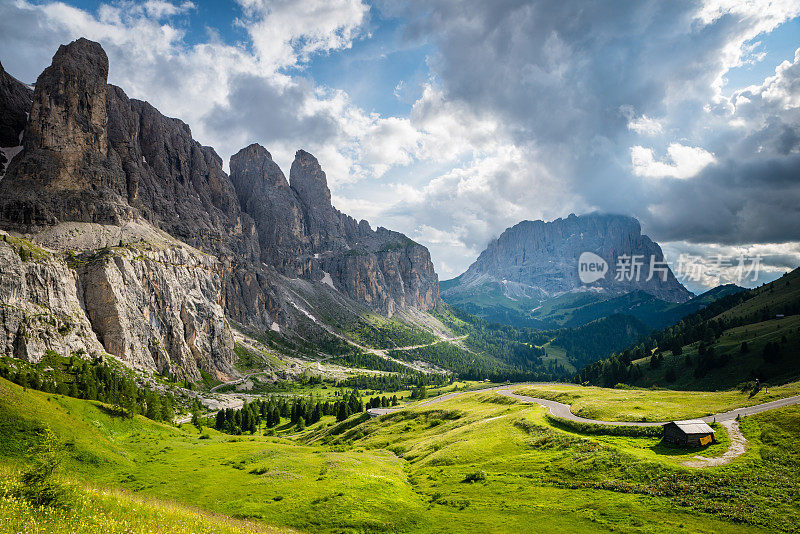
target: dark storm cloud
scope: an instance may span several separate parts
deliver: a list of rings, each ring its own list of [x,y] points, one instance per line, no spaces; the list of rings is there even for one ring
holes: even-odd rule
[[[403,15],[411,19],[406,30],[411,38],[434,40],[438,50],[429,62],[448,98],[494,114],[503,122],[518,144],[537,148],[537,163],[556,171],[565,188],[571,189],[575,204],[638,216],[654,238],[725,243],[783,242],[800,239],[800,162],[798,158],[798,66],[785,69],[776,84],[790,102],[759,90],[742,93],[749,99],[735,109],[717,94],[714,83],[730,64],[729,47],[757,34],[763,26],[762,13],[729,12],[711,21],[697,16],[701,6],[698,2],[592,2],[583,0],[551,2],[503,1],[453,1],[412,1]],[[636,176],[631,167],[631,146],[640,145],[654,150],[656,163],[662,161],[669,142],[700,149],[716,157],[698,175],[685,180]],[[664,131],[647,137],[630,130],[628,120],[644,115],[659,118]],[[517,192],[496,179],[492,193],[514,204]]]
[[[274,81],[253,75],[243,74],[231,79],[227,105],[215,105],[203,119],[206,127],[213,130],[245,133],[251,138],[267,143],[274,141],[294,143],[298,146],[306,146],[327,141],[336,136],[339,130],[337,118],[324,110],[309,114],[302,112],[306,102],[313,98],[314,88],[312,84],[301,79],[296,79],[286,87],[279,87]]]

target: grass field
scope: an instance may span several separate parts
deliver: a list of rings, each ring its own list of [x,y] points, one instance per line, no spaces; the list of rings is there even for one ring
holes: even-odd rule
[[[608,421],[664,421],[689,419],[727,411],[738,407],[749,406],[800,394],[800,381],[777,387],[770,387],[766,392],[762,390],[754,396],[735,390],[717,392],[603,388],[594,386],[562,385],[534,385],[517,388],[515,392],[519,394],[548,399],[571,405],[572,413],[587,418]]]
[[[14,496],[13,472],[6,469],[0,469],[0,533],[51,534],[94,534],[101,532],[108,534],[126,534],[144,532],[173,533],[198,532],[214,534],[277,533],[293,532],[285,527],[275,528],[259,523],[235,519],[202,511],[178,503],[143,497],[117,490],[102,490],[91,488],[76,489],[75,506],[68,510],[60,510],[44,507],[35,507]]]
[[[292,439],[262,436],[227,436],[205,428],[206,438],[188,424],[179,429],[137,417],[130,419],[116,417],[98,403],[34,392],[0,379],[0,461],[6,470],[20,467],[23,453],[36,428],[47,424],[67,445],[67,472],[86,488],[88,522],[94,511],[108,510],[132,528],[108,527],[109,532],[167,531],[186,514],[186,531],[236,532],[250,521],[261,525],[319,532],[523,532],[535,525],[540,532],[744,532],[791,531],[800,521],[796,480],[800,472],[800,408],[790,408],[744,420],[742,427],[751,444],[748,454],[728,465],[699,472],[680,465],[698,451],[680,451],[659,446],[658,439],[587,435],[552,427],[541,407],[517,403],[493,393],[470,393],[431,406],[400,411],[380,418],[354,417],[339,425],[324,421]],[[5,531],[17,532],[22,522],[46,520],[6,499],[0,503],[10,520]],[[702,450],[706,456],[720,455],[725,445],[724,431],[719,445]],[[163,518],[147,524],[151,513]],[[162,520],[165,529],[154,528]]]

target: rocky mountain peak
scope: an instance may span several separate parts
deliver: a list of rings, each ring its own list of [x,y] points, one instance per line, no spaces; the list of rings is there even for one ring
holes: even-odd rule
[[[239,177],[246,177],[251,180],[256,180],[263,181],[272,186],[279,187],[289,188],[289,184],[280,168],[273,160],[271,155],[267,149],[257,143],[253,143],[232,156],[230,161],[231,175]],[[251,187],[256,187],[256,184],[250,184]]]
[[[105,154],[108,144],[106,129],[107,117],[106,109],[107,95],[108,58],[101,46],[97,43],[81,38],[67,45],[61,45],[53,58],[51,65],[44,70],[37,80],[30,116],[29,127],[25,137],[25,149],[30,150],[40,148],[55,150],[78,156],[81,151],[89,149]]]
[[[303,150],[297,150],[290,172],[290,182],[292,187],[301,199],[310,209],[331,208],[331,194],[327,184],[327,178],[318,161],[314,156]]]
[[[573,214],[550,222],[538,221],[523,221],[505,230],[497,239],[493,240],[464,274],[459,277],[459,285],[447,291],[454,293],[470,292],[473,286],[491,281],[510,291],[541,300],[574,291],[590,290],[618,294],[641,290],[663,300],[683,303],[693,295],[682,286],[667,267],[666,272],[650,271],[650,262],[654,262],[656,268],[665,266],[661,248],[647,236],[642,234],[640,222],[631,216],[593,213],[579,216]],[[578,271],[578,260],[585,251],[605,260],[608,269],[603,277],[588,284],[581,283]],[[625,257],[637,256],[642,264],[637,272],[619,279],[615,276],[619,259]]]
[[[51,63],[38,78],[24,134],[24,149],[10,164],[0,187],[0,219],[21,229],[53,225],[63,221],[79,221],[117,224],[135,217],[135,211],[126,203],[127,189],[119,159],[111,154],[108,132],[108,58],[100,45],[85,39],[80,39],[58,49]]]

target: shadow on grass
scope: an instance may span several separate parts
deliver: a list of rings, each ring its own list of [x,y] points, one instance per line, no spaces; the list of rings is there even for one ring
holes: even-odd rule
[[[96,407],[102,412],[112,418],[124,418],[129,419],[133,416],[127,411],[122,408],[110,406],[102,403],[96,403]]]
[[[716,442],[703,446],[682,446],[676,445],[666,442],[663,439],[655,445],[649,448],[656,454],[666,456],[680,456],[688,454],[699,454],[707,450],[712,446],[716,444]]]

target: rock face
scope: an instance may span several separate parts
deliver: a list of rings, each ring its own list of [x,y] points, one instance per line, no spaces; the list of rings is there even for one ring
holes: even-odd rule
[[[7,73],[0,63],[0,147],[15,147],[21,145],[20,136],[27,124],[27,115],[31,108],[33,91]]]
[[[464,296],[478,286],[493,282],[501,284],[509,298],[523,297],[542,300],[573,291],[592,290],[612,294],[621,294],[641,290],[663,300],[671,302],[684,302],[694,296],[681,285],[668,268],[665,275],[656,270],[650,278],[650,260],[652,256],[657,266],[663,266],[663,254],[660,247],[648,237],[642,234],[639,222],[634,218],[625,216],[593,214],[578,216],[573,215],[550,222],[536,221],[524,221],[504,231],[499,238],[493,240],[463,275],[442,294],[445,299],[457,295]],[[582,283],[578,274],[578,260],[583,252],[590,252],[602,258],[609,267],[605,276],[589,284]],[[616,280],[618,258],[625,256],[641,256],[642,265],[639,276],[624,276],[622,280]]]
[[[97,354],[103,352],[103,346],[95,336],[90,323],[83,310],[78,288],[79,282],[78,274],[67,266],[65,262],[50,254],[40,254],[30,257],[30,247],[3,234],[0,244],[0,353],[31,361],[38,361],[48,349],[64,355],[75,353]]]
[[[88,318],[105,350],[139,368],[175,373],[191,380],[201,380],[200,369],[212,374],[229,375],[233,373],[233,336],[220,304],[222,287],[214,259],[181,246],[165,250],[137,251],[122,248],[96,257],[78,267],[80,292]]]
[[[232,158],[230,178],[215,151],[196,142],[185,122],[166,117],[146,102],[128,98],[122,89],[107,84],[108,58],[98,43],[81,39],[60,47],[51,64],[40,76],[33,91],[0,70],[0,143],[15,142],[13,157],[0,173],[0,229],[41,241],[55,253],[36,258],[7,251],[0,257],[0,313],[0,352],[36,360],[47,350],[88,353],[108,352],[137,367],[173,372],[196,381],[202,370],[222,377],[233,372],[233,344],[228,319],[258,329],[292,325],[298,312],[286,298],[286,277],[308,279],[321,292],[337,291],[388,315],[407,305],[428,309],[438,301],[438,282],[427,250],[401,234],[381,228],[375,231],[332,207],[325,174],[314,156],[300,150],[291,171],[291,186],[265,149],[253,144]],[[39,304],[70,323],[73,335],[54,336],[50,322],[40,328],[31,317]],[[78,248],[78,256],[65,255]]]
[[[367,221],[358,222],[333,207],[325,173],[314,156],[302,150],[298,151],[291,168],[289,184],[267,150],[258,145],[251,145],[233,156],[230,163],[231,177],[242,207],[255,221],[259,236],[262,261],[273,265],[284,275],[324,281],[353,299],[363,302],[391,316],[400,307],[411,306],[429,310],[438,301],[438,280],[427,249],[399,233],[380,228],[374,232]]]
[[[67,258],[47,253],[25,241],[4,235],[0,250],[0,354],[8,354],[34,362],[39,360],[48,349],[63,355],[75,354],[97,355],[108,352],[136,368],[170,372],[191,380],[201,380],[200,369],[222,378],[233,373],[233,336],[219,303],[222,286],[214,258],[181,246],[165,249],[108,248]]]

